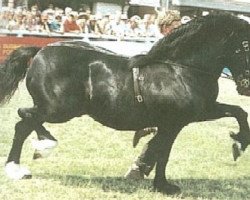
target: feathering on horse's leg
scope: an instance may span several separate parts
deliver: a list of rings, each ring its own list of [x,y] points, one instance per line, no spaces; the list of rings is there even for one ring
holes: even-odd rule
[[[34,139],[32,139],[32,145],[35,150],[33,157],[33,159],[44,158],[48,157],[52,152],[52,150],[56,147],[58,142],[57,141],[50,133],[50,132],[46,130],[44,126],[42,125],[43,123],[42,122],[36,126],[35,129],[36,132],[38,137],[38,140]],[[31,108],[20,108],[18,111],[19,116],[24,119],[27,118],[37,118],[39,114],[37,106],[35,106]]]
[[[153,154],[149,149],[150,146],[153,146],[155,135],[143,148],[143,149],[141,153],[129,169],[126,173],[124,177],[127,179],[144,179],[144,175],[148,176],[153,169],[155,165],[156,161],[156,159]]]
[[[11,149],[6,163],[5,170],[6,173],[9,178],[19,180],[17,179],[31,178],[31,173],[27,168],[20,166],[20,160],[23,144],[26,139],[31,133],[34,130],[37,123],[35,120],[31,119],[23,119],[17,123],[15,127],[15,133]]]
[[[157,134],[158,128],[156,127],[149,127],[147,128],[146,128],[136,131],[134,135],[133,142],[133,147],[135,148],[139,142],[141,138],[146,136],[152,133],[155,135]],[[127,179],[133,179],[137,180],[140,179],[144,179],[144,172],[141,172],[138,165],[137,166],[136,160],[131,166],[124,176]],[[143,149],[145,150],[148,148],[146,147]],[[152,170],[151,168],[150,172]]]

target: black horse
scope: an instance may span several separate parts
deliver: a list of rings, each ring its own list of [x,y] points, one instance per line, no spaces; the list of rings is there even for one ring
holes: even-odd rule
[[[154,180],[154,190],[166,193],[174,193],[179,191],[178,187],[167,182],[165,175],[165,170],[172,145],[181,129],[189,123],[215,119],[223,117],[235,117],[239,123],[240,132],[231,136],[241,144],[241,149],[244,151],[250,142],[250,133],[247,118],[247,113],[237,106],[216,103],[218,92],[218,82],[222,69],[226,66],[230,69],[237,86],[239,94],[250,96],[250,78],[249,49],[250,31],[248,23],[228,14],[216,14],[196,19],[174,31],[171,35],[158,41],[146,55],[129,58],[80,42],[63,42],[53,44],[41,49],[34,47],[22,47],[13,52],[1,67],[0,99],[3,103],[10,98],[17,86],[19,81],[24,78],[27,70],[26,82],[28,90],[33,99],[34,104],[33,108],[19,108],[18,113],[22,119],[15,125],[15,134],[11,150],[6,163],[6,173],[13,178],[24,178],[30,176],[30,172],[19,166],[22,147],[23,143],[32,131],[36,131],[41,139],[47,138],[53,140],[53,136],[43,127],[43,122],[58,123],[63,123],[77,116],[88,115],[104,125],[121,130],[137,130],[147,127],[158,127],[158,132],[149,142],[144,149],[136,164],[140,172],[147,175],[156,163],[156,172]],[[28,65],[33,56],[33,61]]]

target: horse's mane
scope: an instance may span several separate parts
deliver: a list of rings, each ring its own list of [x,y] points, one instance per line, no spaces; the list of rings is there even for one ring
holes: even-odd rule
[[[221,38],[221,41],[226,40],[230,34],[232,34],[235,30],[239,30],[246,27],[247,22],[229,13],[217,13],[215,14],[211,14],[207,16],[196,18],[192,20],[188,23],[179,27],[179,28],[174,30],[170,35],[164,37],[157,42],[145,56],[141,56],[134,59],[131,59],[130,66],[143,66],[153,62],[157,60],[167,59],[171,60],[183,56],[183,54],[187,54],[195,48],[199,48],[200,41],[205,42],[212,39],[211,37]],[[183,49],[189,49],[189,51],[183,51]],[[215,32],[217,34],[212,34]]]

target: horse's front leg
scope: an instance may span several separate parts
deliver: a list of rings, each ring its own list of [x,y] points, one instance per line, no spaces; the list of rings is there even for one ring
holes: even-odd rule
[[[180,192],[180,188],[177,186],[169,183],[166,178],[165,173],[167,163],[169,159],[170,153],[174,142],[180,130],[181,129],[175,130],[171,130],[171,132],[168,131],[170,130],[159,129],[159,134],[157,143],[154,144],[157,145],[151,148],[155,151],[156,159],[156,168],[154,182],[154,190],[166,194],[175,194]]]
[[[154,180],[154,189],[157,191],[168,194],[174,194],[180,191],[179,187],[171,184],[166,180],[165,173],[166,166],[170,153],[172,146],[177,135],[181,128],[175,129],[165,129],[159,128],[158,132],[144,147],[142,152],[129,171],[127,175],[132,176],[126,178],[134,178],[136,177],[141,178],[145,175],[149,175],[156,163],[156,174]]]
[[[239,143],[240,143],[240,147],[236,144],[237,143],[233,144],[233,148],[234,160],[236,160],[240,156],[239,149],[240,148],[240,150],[245,151],[245,150],[250,143],[250,132],[249,125],[247,119],[248,115],[246,111],[245,111],[239,106],[216,103],[214,107],[213,108],[209,110],[209,112],[204,115],[202,121],[217,119],[224,117],[235,117],[239,125],[239,132],[236,134],[231,134],[232,139],[233,139]]]

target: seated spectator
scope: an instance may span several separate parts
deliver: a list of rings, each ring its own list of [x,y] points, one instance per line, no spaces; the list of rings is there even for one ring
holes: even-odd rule
[[[122,38],[126,36],[128,32],[128,19],[126,14],[121,14],[120,16],[116,16],[116,18],[115,22],[112,27],[115,37],[116,35],[118,38]]]
[[[78,16],[78,20],[76,21],[77,23],[80,27],[83,33],[89,33],[88,21],[89,19],[89,14],[85,12],[80,12]]]
[[[103,17],[101,13],[97,13],[95,16],[96,21],[95,30],[95,34],[100,35],[104,34],[105,22],[103,19]]]
[[[154,20],[155,22],[154,16],[149,14],[145,14],[140,27],[142,32],[142,36],[149,37],[154,37],[158,35],[159,35],[159,31],[157,26],[155,25]]]
[[[57,16],[56,15],[54,19],[49,25],[50,31],[53,32],[59,33],[63,33],[63,29],[62,16],[58,15]]]
[[[43,13],[41,16],[41,20],[39,24],[40,26],[39,31],[43,32],[50,33],[49,22],[48,21],[48,17],[47,13]]]
[[[67,6],[64,10],[64,15],[62,17],[63,24],[65,22],[68,17],[69,19],[69,16],[72,12],[72,8],[68,7]]]
[[[88,32],[94,34],[95,34],[97,28],[95,27],[97,26],[96,23],[96,19],[95,15],[90,15],[89,18],[87,25],[88,27]]]
[[[135,15],[131,17],[129,21],[128,28],[128,36],[135,37],[140,36],[142,32],[140,28],[140,24],[141,18],[137,15]]]
[[[64,29],[64,32],[73,33],[80,33],[82,32],[81,28],[76,22],[76,17],[77,19],[76,13],[72,13],[70,14],[69,14],[68,18],[64,21],[63,25]]]

